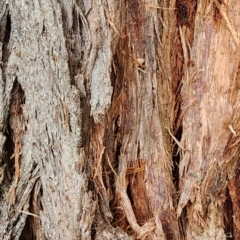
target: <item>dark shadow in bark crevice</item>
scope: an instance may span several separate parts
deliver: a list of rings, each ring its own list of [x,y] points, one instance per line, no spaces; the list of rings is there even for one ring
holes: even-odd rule
[[[14,169],[14,161],[11,160],[11,156],[13,156],[14,152],[14,142],[11,136],[11,128],[9,122],[9,120],[7,126],[4,136],[5,134],[6,138],[6,141],[4,146],[4,150],[3,163],[6,167],[6,171],[7,173],[6,177],[8,178],[8,181],[11,181],[13,176],[13,172],[12,169]]]
[[[4,84],[6,81],[6,74],[5,72],[7,67],[8,61],[11,51],[10,44],[11,28],[11,17],[9,13],[9,11],[6,16],[5,24],[6,24],[2,31],[0,29],[0,34],[0,41],[2,41],[2,58],[1,63],[2,61],[2,68],[3,78]],[[0,28],[1,29],[1,26]]]
[[[26,222],[23,230],[19,239],[20,240],[35,240],[39,239],[40,236],[42,236],[42,227],[40,218],[38,218],[34,216],[29,215],[26,220]],[[40,180],[36,182],[34,187],[31,193],[30,192],[29,208],[29,212],[34,214],[39,215],[39,212],[43,210],[41,203],[42,191],[42,187],[41,182]]]
[[[186,27],[190,28],[193,34],[194,26],[195,17],[197,6],[197,1],[191,1],[181,0],[177,0],[176,3],[176,12],[178,23],[181,26],[185,25]],[[190,41],[189,43],[191,44]]]
[[[180,155],[180,150],[177,144],[175,144],[173,148],[173,153],[172,158],[173,166],[172,171],[173,181],[176,191],[180,190],[179,189],[179,171]],[[181,141],[182,133],[182,126],[180,126],[175,135],[176,139],[180,142]]]
[[[97,223],[95,219],[94,219],[91,226],[91,240],[94,240],[97,232]]]
[[[234,239],[234,230],[233,215],[234,217],[232,202],[231,198],[229,194],[229,190],[227,187],[226,196],[226,201],[224,203],[224,223],[225,229],[224,229],[226,236],[229,236],[226,238],[230,238]]]
[[[19,239],[20,240],[34,240],[38,239],[34,236],[34,231],[31,227],[31,222],[33,221],[30,219],[34,217],[28,216],[26,219],[25,227],[24,228]]]
[[[178,218],[180,233],[181,233],[182,239],[186,239],[186,231],[188,224],[187,211],[187,207],[184,207],[182,211],[182,213],[179,219]]]
[[[111,128],[107,129],[108,133],[106,131],[105,140],[106,146],[109,146],[109,148],[105,150],[108,155],[107,157],[105,153],[103,164],[104,173],[103,177],[103,181],[106,188],[109,192],[110,193],[109,200],[109,207],[111,212],[113,216],[112,223],[113,226],[117,226],[116,222],[123,217],[123,213],[121,209],[119,207],[119,203],[117,199],[116,200],[116,195],[115,174],[113,170],[117,173],[118,172],[119,158],[121,151],[122,144],[119,138],[120,136],[120,129],[117,123],[118,116],[117,118],[116,116],[114,123],[115,127],[113,129]]]
[[[6,193],[10,187],[11,183],[14,179],[16,169],[15,164],[15,157],[16,145],[20,140],[22,136],[22,130],[19,122],[22,117],[22,105],[25,101],[25,94],[20,84],[16,78],[13,84],[12,90],[10,94],[9,109],[8,114],[6,114],[6,120],[4,123],[4,129],[3,133],[6,138],[2,151],[2,155],[0,163],[0,168],[1,172],[0,176],[0,198],[3,197],[1,193],[5,192]],[[16,136],[18,132],[18,137]]]
[[[16,169],[14,171],[15,161],[14,163],[17,142],[21,141],[22,135],[21,123],[22,119],[22,106],[25,102],[25,94],[21,86],[21,85],[16,78],[14,82],[10,97],[9,111],[6,126],[5,137],[6,135],[6,140],[4,148],[5,153],[5,159],[6,169],[8,173],[9,180],[12,180]]]

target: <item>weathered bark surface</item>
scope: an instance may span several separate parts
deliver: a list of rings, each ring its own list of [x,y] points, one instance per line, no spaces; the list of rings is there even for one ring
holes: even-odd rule
[[[181,193],[177,211],[179,216],[186,206],[188,221],[186,233],[188,239],[225,239],[224,226],[224,203],[226,199],[226,189],[228,180],[233,177],[238,159],[239,151],[238,137],[239,129],[239,110],[238,70],[240,57],[239,53],[239,40],[237,34],[240,30],[239,17],[239,1],[229,1],[226,3],[213,2],[211,6],[201,1],[198,6],[196,14],[195,29],[197,33],[194,38],[192,46],[189,51],[189,56],[185,55],[185,68],[182,91],[183,131],[181,142],[186,150],[182,152],[182,158],[180,162],[180,191]],[[228,11],[228,9],[236,9],[233,11]],[[191,63],[187,65],[187,61]]]
[[[65,0],[37,1],[20,0],[10,1],[2,0],[0,4],[0,95],[1,99],[0,110],[0,239],[190,239],[225,239],[232,235],[238,240],[240,216],[238,212],[239,204],[238,190],[239,186],[238,158],[239,152],[239,76],[238,72],[240,56],[238,33],[239,29],[240,3],[236,0],[226,2],[201,0],[195,1],[176,0],[162,1]]]

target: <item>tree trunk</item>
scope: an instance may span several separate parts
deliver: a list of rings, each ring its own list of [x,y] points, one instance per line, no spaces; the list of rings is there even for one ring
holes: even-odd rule
[[[240,237],[239,190],[239,158],[240,108],[239,80],[240,40],[238,36],[240,29],[240,2],[236,0],[170,0],[166,1],[124,0],[117,1],[111,0],[32,0],[1,0],[0,5],[0,95],[1,99],[0,112],[0,239],[96,239],[135,239],[162,240],[223,239]]]

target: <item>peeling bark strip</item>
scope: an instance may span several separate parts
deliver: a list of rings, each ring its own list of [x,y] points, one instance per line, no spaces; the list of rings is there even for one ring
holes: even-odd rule
[[[137,239],[160,240],[225,239],[240,236],[239,227],[239,141],[240,123],[239,94],[239,68],[240,54],[238,33],[240,29],[240,4],[238,0],[188,1],[184,0],[158,1],[133,0],[129,1],[97,0],[32,0],[11,1],[1,0],[0,5],[0,215],[0,239],[57,239]]]

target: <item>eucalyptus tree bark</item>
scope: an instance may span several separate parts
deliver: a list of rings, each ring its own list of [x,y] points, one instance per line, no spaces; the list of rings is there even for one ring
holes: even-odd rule
[[[240,220],[239,207],[239,143],[240,117],[239,80],[240,42],[238,34],[240,30],[240,4],[238,0],[198,0],[194,1],[176,0],[124,0],[40,0],[1,0],[0,5],[0,101],[0,239],[7,239],[161,239],[225,239],[240,236],[239,224]]]

